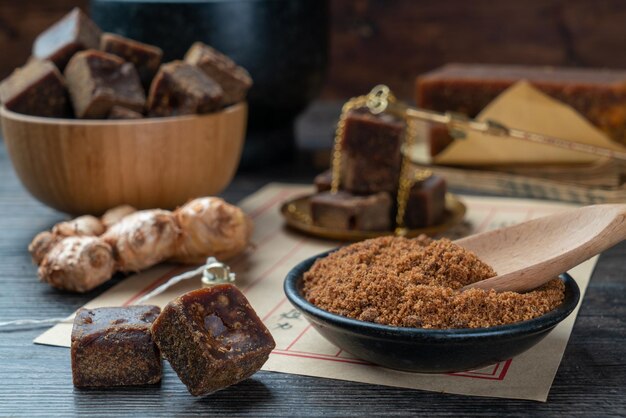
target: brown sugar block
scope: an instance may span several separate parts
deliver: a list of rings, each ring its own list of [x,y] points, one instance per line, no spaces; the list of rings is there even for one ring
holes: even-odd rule
[[[65,70],[65,75],[75,113],[78,118],[106,118],[113,106],[118,105],[139,112],[143,110],[145,102],[145,95],[136,71],[133,65],[114,55],[95,50],[87,50],[76,54],[70,61]]]
[[[100,48],[102,51],[116,55],[122,58],[126,61],[134,64],[144,88],[148,90],[151,82],[159,67],[162,59],[163,51],[158,47],[143,43],[114,34],[110,33],[104,33],[100,39]]]
[[[54,64],[49,61],[32,60],[23,67],[16,70],[0,84],[0,99],[6,108],[14,112],[36,116],[53,117],[69,117],[71,113],[65,82],[62,76]]]
[[[418,77],[416,82],[418,107],[440,111],[454,111],[464,113],[473,118],[488,104],[506,89],[519,80],[527,80],[535,87],[550,96],[571,106],[593,124],[618,141],[626,144],[626,70],[617,70],[500,65],[450,64]]]
[[[245,297],[234,285],[224,284],[196,290],[185,294],[169,303],[152,326],[152,334],[163,355],[169,362],[191,394],[195,396],[206,395],[244,380],[259,370],[266,361],[275,344],[274,340]]]
[[[335,194],[328,192],[319,193],[311,198],[311,210],[313,225],[344,230],[373,231],[383,231],[391,229],[391,215],[392,202],[389,194],[382,192],[367,196],[357,196],[341,191]]]
[[[409,228],[417,228],[426,227],[442,223],[445,212],[445,197],[447,189],[445,179],[440,176],[432,175],[426,179],[415,183],[410,190],[405,213],[405,226]]]
[[[223,90],[219,85],[198,68],[182,61],[174,61],[161,66],[151,85],[148,100],[148,111],[150,116],[167,116],[184,115],[210,112],[218,109],[222,106]]]
[[[427,131],[430,154],[433,157],[437,155],[447,148],[448,146],[454,142],[454,138],[450,134],[447,126],[440,124],[433,124],[429,126]]]
[[[79,310],[75,318],[71,338],[71,355],[73,384],[78,387],[98,387],[155,384],[161,380],[162,368],[160,353],[151,336],[150,327],[159,314],[160,308],[156,306],[131,306],[127,307],[115,307]]]
[[[233,104],[244,100],[247,92],[252,87],[252,80],[248,72],[243,68],[237,65],[232,59],[209,46],[200,42],[194,43],[185,56],[185,61],[198,67],[221,86],[224,92],[223,103],[227,105]]]
[[[53,62],[62,72],[72,56],[77,52],[85,49],[98,48],[101,34],[101,29],[78,8],[74,8],[73,10],[37,37],[33,46],[33,57],[40,59],[47,59]]]
[[[346,118],[341,150],[342,154],[341,177],[341,188],[357,194],[366,194],[384,191],[393,193],[397,188],[401,164],[401,148],[405,126],[404,122],[386,114],[374,115],[365,111],[350,111]]]
[[[109,112],[108,119],[112,119],[112,120],[116,119],[120,120],[125,119],[140,119],[144,116],[139,112],[132,110],[122,106],[113,106]]]
[[[318,193],[329,191],[331,190],[332,182],[332,170],[328,170],[323,172],[316,176],[314,180],[314,184],[316,188]]]

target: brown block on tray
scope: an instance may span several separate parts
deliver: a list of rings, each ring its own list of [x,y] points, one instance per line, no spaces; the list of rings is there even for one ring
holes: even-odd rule
[[[143,110],[145,102],[145,95],[135,68],[132,64],[126,62],[118,56],[95,50],[87,50],[76,54],[70,61],[64,71],[76,117],[81,118],[106,118],[114,105],[119,105],[138,112]]]
[[[374,231],[383,231],[391,229],[391,214],[392,202],[388,193],[382,192],[367,196],[357,196],[341,191],[335,194],[325,192],[314,195],[311,199],[311,213],[313,224],[318,226],[343,230]]]
[[[426,179],[415,183],[412,187],[409,194],[404,220],[406,228],[419,228],[426,227],[438,224],[442,222],[445,214],[445,199],[447,188],[444,177],[433,175]]]
[[[151,336],[150,327],[159,314],[160,308],[156,306],[130,306],[90,309],[80,309],[75,316],[71,339],[71,356],[73,383],[78,387],[100,387],[153,384],[161,381],[162,367],[160,353]]]
[[[318,193],[330,191],[332,186],[332,170],[327,170],[315,176],[314,183]]]
[[[185,61],[190,64],[196,66],[221,86],[224,92],[223,101],[223,105],[230,105],[244,100],[248,91],[252,85],[252,80],[248,72],[243,68],[239,66],[231,59],[225,55],[207,45],[200,42],[194,43],[185,56]]]
[[[528,81],[535,87],[554,98],[571,106],[593,124],[614,139],[626,144],[626,70],[510,66],[503,65],[451,64],[417,77],[417,106],[438,111],[454,111],[464,113],[474,118],[482,109],[507,88],[516,82],[523,79]]]
[[[148,111],[150,116],[169,116],[207,113],[218,109],[222,106],[223,90],[219,85],[198,68],[182,61],[175,61],[162,65],[154,79],[151,86],[148,99]]]
[[[114,120],[135,119],[141,119],[144,117],[142,113],[132,110],[122,106],[113,106],[109,112],[108,119]]]
[[[446,125],[440,124],[430,124],[427,129],[428,141],[430,153],[431,156],[436,156],[446,148],[452,143],[454,142],[454,138],[450,134],[448,129]]]
[[[394,193],[397,188],[401,165],[401,148],[405,126],[404,122],[386,114],[374,115],[366,111],[350,111],[346,118],[342,146],[341,188],[357,194],[367,194],[384,191]]]
[[[86,49],[97,49],[100,41],[101,31],[97,25],[78,8],[74,8],[73,10],[38,36],[35,41],[33,47],[33,57],[40,59],[47,59],[53,62],[62,72],[72,56],[77,52]]]
[[[260,369],[275,346],[274,340],[245,297],[233,284],[222,284],[189,292],[170,302],[152,326],[152,334],[163,355],[169,362],[190,393],[195,396],[206,395],[246,379]]]
[[[128,62],[133,63],[137,71],[142,84],[146,91],[149,89],[151,82],[161,63],[163,52],[160,48],[110,33],[105,33],[101,36],[100,43],[100,49],[105,52],[119,56]]]
[[[69,117],[71,113],[65,82],[61,74],[54,64],[49,61],[31,60],[23,67],[16,70],[0,84],[0,100],[8,110],[29,115],[49,117]]]

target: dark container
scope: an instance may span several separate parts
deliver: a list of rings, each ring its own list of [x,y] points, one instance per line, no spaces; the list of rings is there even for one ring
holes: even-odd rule
[[[555,326],[566,318],[577,306],[580,296],[579,288],[574,280],[566,272],[560,276],[565,284],[565,297],[563,303],[554,310],[534,319],[512,324],[487,328],[467,329],[428,329],[387,326],[353,319],[325,311],[308,302],[302,295],[302,276],[318,258],[324,257],[329,253],[324,253],[306,260],[299,264],[290,271],[284,283],[284,290],[288,299],[298,310],[302,312],[317,331],[333,344],[357,357],[382,366],[399,370],[426,373],[440,373],[464,371],[476,369],[509,359],[529,349],[547,336]]]
[[[294,138],[293,124],[295,118],[320,92],[324,79],[327,62],[328,36],[328,0],[90,0],[90,14],[103,30],[162,47],[165,61],[182,58],[191,44],[196,41],[205,42],[226,54],[249,71],[255,83],[248,96],[250,108],[247,139],[241,165],[249,167],[270,163],[286,157],[292,150]]]

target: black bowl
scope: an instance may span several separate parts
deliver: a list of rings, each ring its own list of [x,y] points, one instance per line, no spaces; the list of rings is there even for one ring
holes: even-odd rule
[[[476,369],[508,359],[525,351],[539,342],[559,323],[565,319],[576,307],[580,297],[579,289],[572,277],[565,273],[559,277],[565,282],[565,297],[563,303],[553,311],[534,319],[513,324],[487,328],[439,330],[388,326],[352,319],[325,311],[308,302],[302,295],[302,277],[318,258],[328,256],[329,252],[304,260],[290,271],[284,283],[284,290],[289,301],[306,316],[316,330],[328,340],[340,348],[364,360],[389,368],[412,372],[435,373],[456,372]]]

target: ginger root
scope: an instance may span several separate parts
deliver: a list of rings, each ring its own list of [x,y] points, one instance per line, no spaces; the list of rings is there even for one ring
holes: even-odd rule
[[[105,232],[105,227],[99,218],[89,215],[84,215],[69,221],[58,223],[53,227],[52,232],[55,235],[66,237],[71,236],[98,236]]]
[[[61,289],[77,292],[86,292],[110,279],[115,270],[115,262],[112,249],[107,243],[97,237],[87,236],[73,236],[64,238],[55,245],[44,258],[38,270],[40,280],[46,282],[52,286]]]
[[[129,206],[122,206],[108,210],[100,220],[88,215],[58,224],[50,231],[39,233],[28,246],[34,263],[40,266],[38,273],[40,280],[58,288],[78,292],[87,292],[111,278],[115,271],[129,272],[142,270],[169,259],[183,263],[196,264],[203,262],[210,256],[226,259],[242,252],[248,247],[252,229],[252,220],[239,208],[229,204],[219,198],[208,197],[193,200],[173,212],[158,209],[138,211]]]
[[[189,264],[199,264],[206,260],[210,255],[220,259],[227,259],[242,252],[248,246],[252,230],[252,222],[240,208],[226,203],[223,199],[212,197],[194,199],[175,211],[176,219],[182,231],[181,242],[177,245],[173,260]]]
[[[119,270],[126,272],[133,271],[139,271],[172,257],[180,235],[180,231],[172,212],[158,209],[135,212],[125,217],[120,221],[112,226],[101,238],[113,248],[118,264]]]
[[[49,231],[43,231],[35,236],[29,245],[28,250],[31,256],[33,263],[40,266],[46,255],[63,237],[56,235]]]
[[[121,205],[108,210],[101,216],[101,221],[105,228],[108,229],[112,226],[120,221],[125,217],[137,211],[138,210],[129,205]]]

